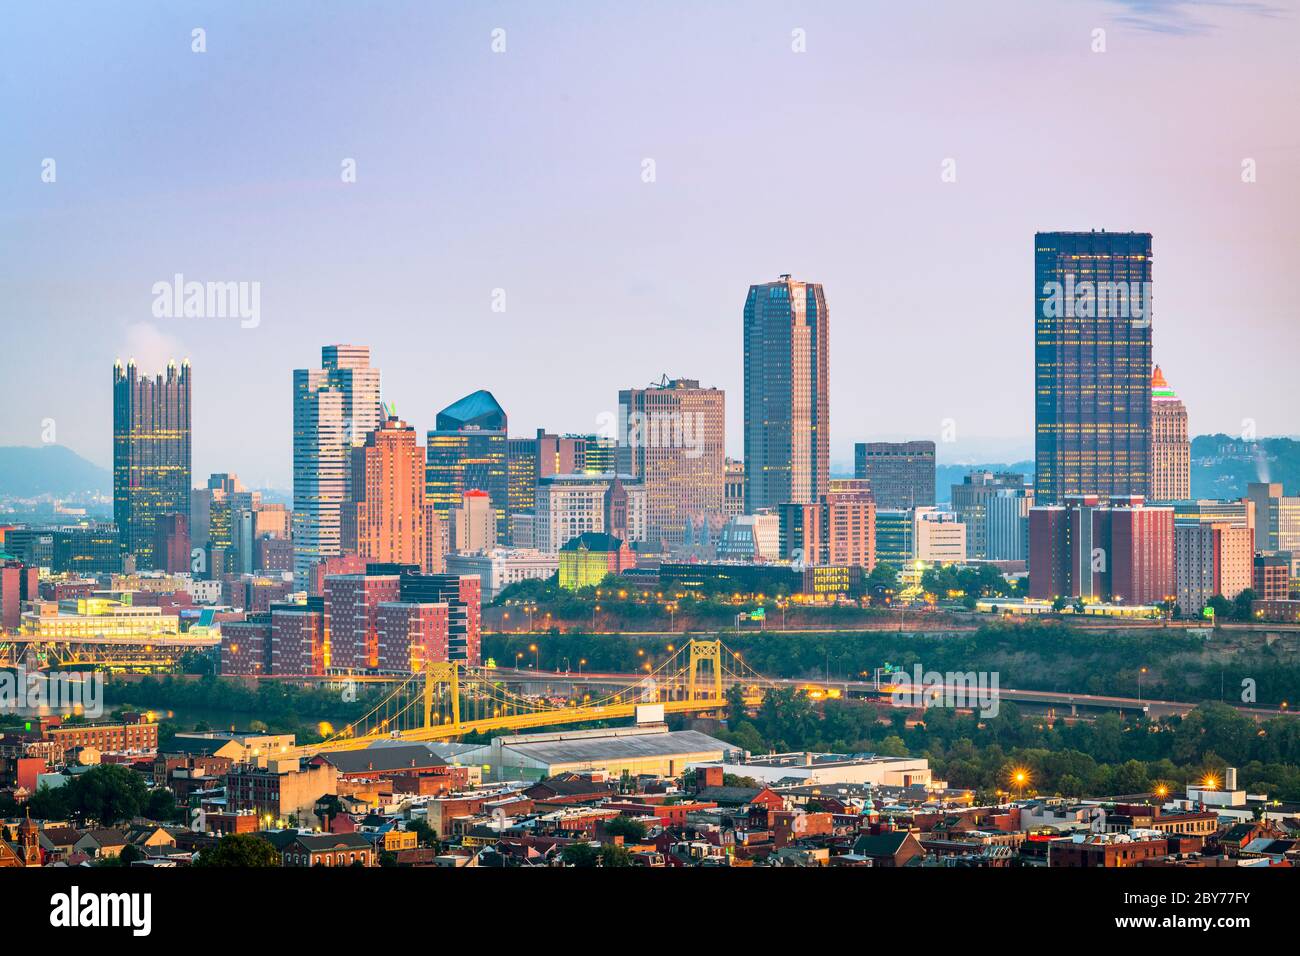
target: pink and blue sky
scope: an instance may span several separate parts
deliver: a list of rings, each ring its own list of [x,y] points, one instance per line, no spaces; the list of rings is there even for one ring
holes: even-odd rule
[[[1300,13],[1296,3],[1074,0],[971,2],[423,2],[8,4],[0,12],[0,444],[38,445],[44,418],[57,421],[59,442],[102,464],[111,458],[111,362],[134,355],[144,369],[187,355],[195,368],[194,475],[233,470],[255,485],[289,484],[292,368],[317,364],[324,342],[369,343],[388,399],[422,431],[440,408],[480,386],[491,389],[509,413],[512,432],[593,430],[622,388],[679,375],[727,389],[729,451],[741,452],[741,309],[748,285],[786,272],[824,284],[831,311],[832,459],[847,462],[855,440],[938,436],[951,418],[959,440],[939,448],[944,461],[1016,460],[1032,451],[1032,238],[1035,230],[1104,228],[1154,233],[1155,356],[1189,408],[1193,433],[1236,432],[1251,418],[1261,435],[1300,433],[1295,388],[1300,331],[1295,285],[1300,236]],[[151,286],[179,273],[198,281],[259,281],[262,320],[251,330],[230,319],[154,319]],[[205,29],[207,53],[191,52],[191,30]],[[343,160],[356,160],[357,182],[341,182]],[[941,182],[941,163],[956,160],[957,182]],[[57,181],[42,182],[44,159],[56,160]],[[505,289],[506,312],[492,311],[493,289]],[[1256,182],[1241,181],[1245,159],[1255,160]],[[804,30],[806,53],[792,52],[794,30]],[[505,30],[505,53],[491,50],[496,28]],[[644,159],[655,160],[655,182],[642,181]]]

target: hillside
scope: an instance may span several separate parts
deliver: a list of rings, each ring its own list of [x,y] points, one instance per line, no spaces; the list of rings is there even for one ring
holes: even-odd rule
[[[56,445],[46,445],[35,447],[13,446],[0,446],[0,496],[26,498],[47,494],[58,497],[86,494],[111,495],[112,479],[110,471],[91,462],[64,446]]]

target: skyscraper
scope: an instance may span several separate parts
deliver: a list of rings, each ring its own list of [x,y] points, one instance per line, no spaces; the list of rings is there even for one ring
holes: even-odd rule
[[[394,415],[390,416],[367,436],[364,445],[351,449],[352,497],[345,514],[343,549],[377,562],[423,565],[425,561],[425,453],[418,444],[415,429]]]
[[[134,555],[139,569],[153,569],[156,525],[160,517],[171,514],[189,515],[191,483],[191,369],[188,361],[168,363],[166,373],[150,378],[138,375],[135,360],[131,358],[124,369],[120,361],[115,362],[113,376],[114,445],[113,450],[114,517],[119,529],[122,552]]]
[[[379,401],[380,371],[369,366],[369,348],[364,346],[334,345],[322,347],[322,368],[294,370],[293,449],[295,578],[299,587],[305,587],[310,566],[324,558],[340,554],[343,503],[349,500],[351,478],[350,449],[364,443],[367,435],[378,426],[381,413]]]
[[[686,527],[713,519],[720,526],[724,512],[724,461],[725,397],[721,389],[700,387],[698,380],[665,378],[662,383],[645,388],[624,389],[619,392],[619,429],[617,471],[641,480],[646,490],[648,511],[647,539],[664,547],[682,544]]]
[[[1151,382],[1152,420],[1151,488],[1149,497],[1156,501],[1180,501],[1190,499],[1190,444],[1188,438],[1188,419],[1186,407],[1166,381],[1158,364],[1154,370]]]
[[[821,284],[794,281],[787,273],[774,282],[750,286],[743,313],[744,369],[744,454],[746,469],[746,512],[790,502],[812,503],[827,491],[829,478],[829,413],[828,310]]]
[[[990,504],[1000,489],[1014,489],[1023,492],[1025,487],[1024,475],[1007,472],[996,473],[982,470],[975,470],[966,475],[962,483],[951,485],[951,501],[952,509],[967,527],[967,557],[974,559],[992,558],[989,545],[991,516]]]
[[[936,503],[936,447],[934,441],[910,441],[906,442],[869,442],[855,444],[855,478],[867,480],[877,506],[883,510],[905,510],[921,507],[933,507]]]
[[[557,474],[570,474],[583,470],[587,438],[570,435],[562,436],[546,433],[544,429],[538,429],[535,438],[508,438],[508,487],[509,513],[513,515],[525,512],[531,514],[534,509],[536,486],[539,479]]]
[[[1061,503],[1066,495],[1146,496],[1151,480],[1151,426],[1152,272],[1151,233],[1041,232],[1035,235],[1035,325],[1036,497],[1043,504]]]
[[[487,492],[497,516],[497,540],[508,541],[509,488],[507,415],[489,391],[478,390],[437,413],[434,430],[427,433],[426,498],[442,521],[449,521],[451,510],[461,504],[466,491],[478,490]]]

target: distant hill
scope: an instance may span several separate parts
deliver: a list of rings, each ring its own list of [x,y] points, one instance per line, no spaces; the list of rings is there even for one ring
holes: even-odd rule
[[[1191,443],[1191,490],[1193,498],[1238,498],[1245,494],[1247,484],[1260,481],[1281,482],[1287,495],[1300,494],[1300,443],[1290,438],[1266,438],[1250,441],[1222,434],[1197,436]]]
[[[39,447],[0,446],[0,496],[27,498],[47,494],[60,497],[82,494],[112,494],[112,472],[91,462],[64,446],[56,445],[44,445]]]

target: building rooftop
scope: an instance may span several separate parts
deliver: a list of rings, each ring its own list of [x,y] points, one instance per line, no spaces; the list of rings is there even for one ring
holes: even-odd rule
[[[680,754],[695,754],[711,752],[728,752],[735,749],[731,744],[694,730],[664,731],[659,732],[624,734],[614,734],[606,730],[595,736],[541,735],[550,739],[529,743],[527,737],[502,738],[502,749],[535,760],[551,764],[586,762],[635,758],[649,758]]]

